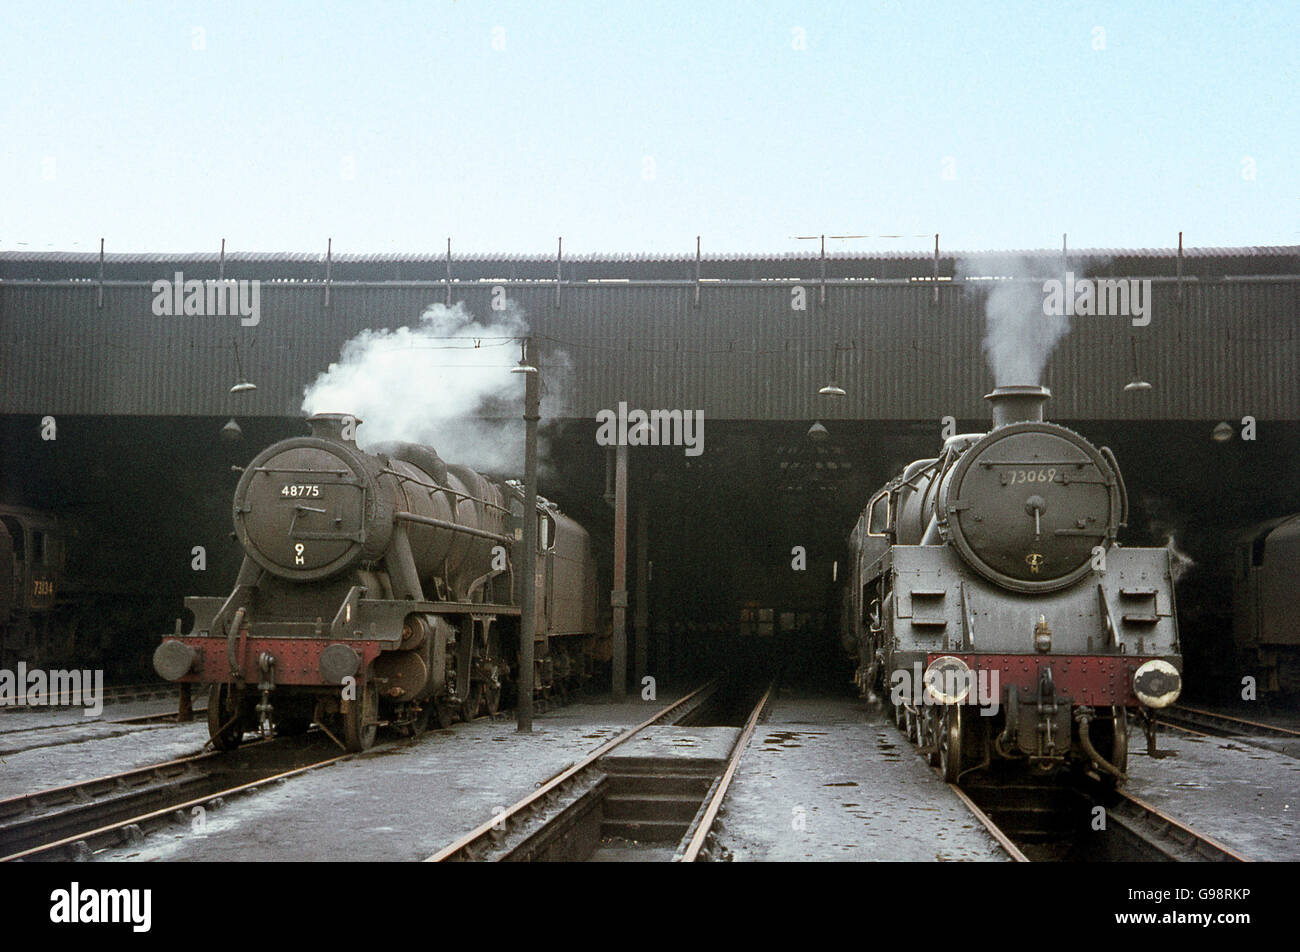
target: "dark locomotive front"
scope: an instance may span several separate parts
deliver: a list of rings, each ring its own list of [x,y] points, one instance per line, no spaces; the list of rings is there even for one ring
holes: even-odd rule
[[[59,658],[52,635],[52,621],[61,587],[64,568],[63,535],[54,516],[24,507],[4,506],[0,508],[0,668],[12,669],[20,660],[34,666]]]
[[[1254,677],[1259,694],[1294,699],[1300,697],[1300,603],[1300,587],[1296,583],[1300,575],[1300,515],[1293,514],[1257,525],[1241,534],[1232,552],[1232,626],[1235,647],[1242,674]]]
[[[1114,455],[1064,427],[1043,420],[1042,407],[1051,394],[1042,387],[1002,387],[987,396],[994,406],[991,432],[949,437],[940,456],[911,464],[872,498],[851,536],[855,559],[845,613],[859,657],[858,687],[876,691],[891,704],[898,723],[954,781],[964,772],[1000,760],[1023,760],[1044,771],[1072,762],[1091,764],[1115,779],[1126,771],[1129,712],[1149,713],[1173,702],[1181,690],[1181,664],[1168,550],[1120,547],[1116,537],[1128,514],[1125,488]]]
[[[210,684],[208,727],[217,748],[235,747],[247,729],[273,724],[278,733],[298,733],[313,723],[341,727],[344,745],[355,751],[370,747],[381,722],[418,733],[433,714],[441,724],[497,710],[518,635],[520,581],[513,574],[510,552],[522,535],[522,494],[514,484],[499,484],[466,467],[445,464],[430,447],[388,443],[365,453],[354,442],[359,420],[337,413],[311,417],[312,434],[267,447],[244,471],[234,497],[234,523],[245,557],[233,592],[226,598],[191,597],[185,601],[196,617],[192,632],[167,638],[154,654],[155,669],[168,680]],[[584,677],[595,624],[595,569],[586,531],[542,501],[539,505],[538,617],[537,684],[547,690]]]

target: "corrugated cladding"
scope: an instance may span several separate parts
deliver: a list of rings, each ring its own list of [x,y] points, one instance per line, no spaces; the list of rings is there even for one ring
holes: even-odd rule
[[[1165,277],[1196,274],[1203,280],[1230,274],[1293,275],[1300,271],[1300,246],[1149,248],[1071,248],[1063,261],[1061,249],[960,251],[944,248],[937,257],[928,250],[931,242],[921,239],[922,251],[860,252],[839,250],[774,253],[707,253],[697,259],[694,249],[684,254],[566,254],[559,262],[553,254],[477,253],[454,249],[449,262],[446,253],[334,253],[328,264],[324,252],[271,253],[230,251],[223,259],[216,251],[185,253],[107,253],[101,259],[97,252],[57,252],[0,251],[0,280],[151,280],[181,271],[191,278],[229,278],[311,282],[324,280],[327,270],[335,282],[442,281],[450,268],[454,280],[473,282],[488,279],[552,281],[559,265],[564,280],[583,281],[600,279],[693,281],[698,274],[706,279],[754,280],[763,279],[915,279],[938,275],[948,278],[986,268],[1001,269],[1018,262],[1041,274],[1044,266],[1070,268],[1080,274],[1100,269],[1109,276]]]
[[[632,406],[705,410],[706,418],[773,419],[985,419],[983,396],[994,384],[982,353],[984,301],[972,283],[942,283],[936,305],[932,283],[829,282],[821,305],[817,283],[770,282],[702,283],[692,283],[566,283],[556,308],[554,283],[508,284],[507,295],[521,306],[541,343],[543,364],[560,349],[571,359],[572,378],[547,384],[564,388],[572,415],[587,417],[624,399]],[[298,413],[304,386],[338,357],[342,343],[364,329],[412,324],[428,305],[444,301],[443,286],[334,284],[327,308],[322,285],[263,283],[260,324],[243,328],[238,317],[154,316],[149,286],[106,284],[99,309],[96,284],[0,284],[0,414],[291,415]],[[1134,327],[1123,317],[1074,317],[1070,334],[1053,351],[1042,381],[1055,393],[1049,412],[1056,419],[1206,419],[1217,418],[1300,419],[1300,283],[1286,278],[1229,280],[1184,282],[1156,282],[1150,326]],[[456,284],[452,294],[481,319],[491,318],[492,285]],[[1130,340],[1137,340],[1138,373],[1156,385],[1149,393],[1125,394],[1122,388],[1134,373]],[[228,394],[236,378],[235,341],[254,394]],[[839,399],[816,394],[833,376],[848,394]],[[791,307],[797,293],[806,295],[806,311]]]

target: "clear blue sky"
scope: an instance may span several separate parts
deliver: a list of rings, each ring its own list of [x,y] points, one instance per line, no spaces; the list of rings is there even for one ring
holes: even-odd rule
[[[102,234],[110,251],[217,250],[322,251],[329,235],[337,252],[440,252],[450,234],[458,251],[553,253],[557,234],[571,253],[692,251],[698,233],[707,252],[812,250],[797,234],[941,235],[948,249],[1057,247],[1066,231],[1072,247],[1171,246],[1182,229],[1189,245],[1300,244],[1300,3],[753,3],[649,2],[621,3],[63,3],[5,1],[0,7],[0,250],[94,250]],[[933,239],[906,237],[830,243],[833,250],[928,249]]]

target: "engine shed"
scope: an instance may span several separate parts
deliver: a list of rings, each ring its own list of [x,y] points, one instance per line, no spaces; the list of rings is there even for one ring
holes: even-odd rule
[[[1114,449],[1130,486],[1132,512],[1122,540],[1174,547],[1190,564],[1179,594],[1193,604],[1209,600],[1196,573],[1220,558],[1221,539],[1233,529],[1300,509],[1299,247],[958,253],[637,256],[273,254],[128,254],[0,253],[1,499],[88,523],[84,547],[114,554],[93,559],[115,576],[109,585],[155,596],[157,615],[139,620],[141,661],[186,595],[221,595],[239,566],[238,546],[230,538],[230,501],[241,467],[265,445],[304,433],[303,390],[359,332],[409,326],[432,304],[460,305],[485,318],[505,299],[525,316],[544,377],[564,408],[550,416],[542,492],[592,530],[600,559],[612,560],[611,451],[598,440],[598,414],[628,408],[702,415],[702,451],[669,445],[629,446],[629,627],[644,649],[636,666],[688,664],[738,639],[798,637],[830,628],[846,536],[874,489],[907,461],[932,456],[948,434],[987,429],[984,303],[991,288],[1013,283],[1036,289],[1048,280],[1146,283],[1144,315],[1076,314],[1038,381],[1054,393],[1046,415]],[[223,314],[185,313],[186,282],[241,282]],[[1140,376],[1151,388],[1128,389]]]

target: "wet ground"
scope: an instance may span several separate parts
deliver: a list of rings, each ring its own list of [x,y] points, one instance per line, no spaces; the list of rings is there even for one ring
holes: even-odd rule
[[[984,828],[892,725],[864,701],[782,691],[770,704],[769,714],[753,735],[730,792],[720,842],[740,861],[852,860],[956,861],[960,860],[1001,861],[1007,858]]]
[[[124,719],[176,710],[176,700],[157,699],[108,705],[98,717],[87,717],[80,708],[0,709],[0,799],[111,774],[198,752],[209,738],[204,713],[188,724],[131,724],[113,723]]]
[[[1176,731],[1162,732],[1158,746],[1177,755],[1152,761],[1147,755],[1144,737],[1137,730],[1131,735],[1128,791],[1192,827],[1215,838],[1253,860],[1300,861],[1300,759],[1249,744],[1237,739],[1181,735]]]
[[[513,719],[480,719],[298,778],[209,812],[205,829],[178,828],[153,834],[141,845],[101,854],[106,859],[273,860],[422,860],[616,734],[671,702],[671,697],[654,702],[593,700],[539,715],[533,735],[518,735]],[[865,701],[784,689],[772,702],[767,717],[756,729],[727,800],[720,841],[739,860],[1004,860],[991,838],[899,732]],[[1163,732],[1160,744],[1178,756],[1152,761],[1139,731],[1133,731],[1129,791],[1255,860],[1300,860],[1300,760],[1237,740]],[[198,752],[208,737],[202,714],[191,724],[125,725],[113,721],[173,709],[174,701],[154,700],[111,705],[96,719],[76,709],[0,710],[0,799]],[[667,744],[669,752],[694,753],[699,730],[659,727],[642,744]]]
[[[647,719],[675,698],[662,696],[653,703],[639,700],[576,703],[536,717],[532,734],[518,734],[514,719],[480,719],[439,731],[297,777],[272,788],[230,801],[218,810],[208,811],[203,828],[177,827],[152,833],[141,845],[100,853],[96,859],[128,860],[267,861],[411,861],[425,859],[517,800],[627,727]]]

